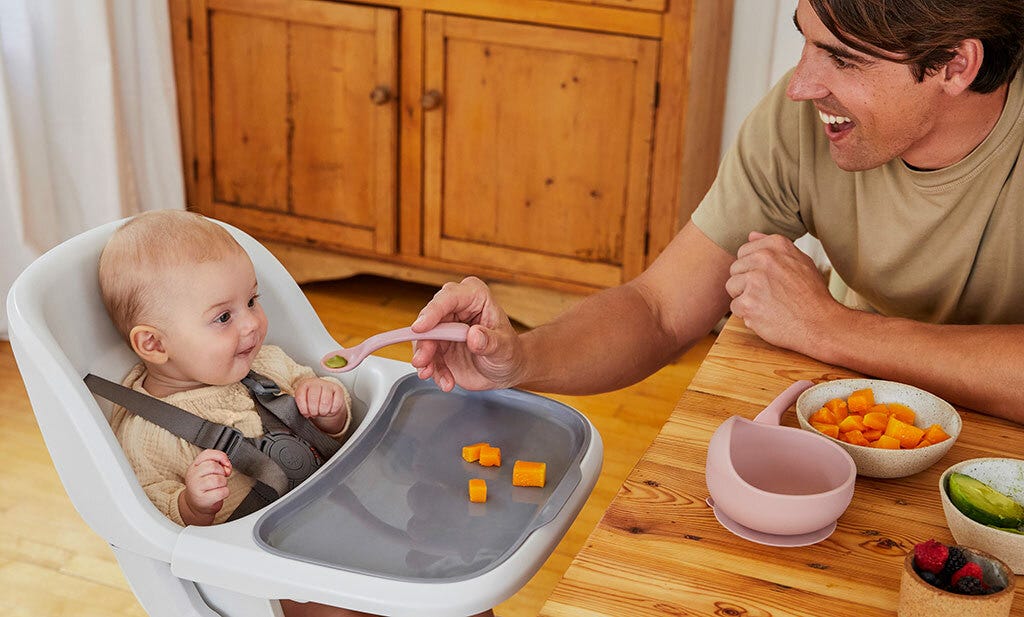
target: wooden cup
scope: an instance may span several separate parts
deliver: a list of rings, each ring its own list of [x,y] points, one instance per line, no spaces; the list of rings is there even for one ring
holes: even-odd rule
[[[981,551],[961,546],[969,560],[981,565],[984,575],[984,582],[989,585],[1005,585],[1002,591],[986,595],[963,595],[940,589],[923,580],[913,568],[914,553],[910,552],[905,559],[899,595],[898,617],[962,617],[966,615],[973,617],[1008,617],[1013,601],[1016,578],[1006,565],[994,557]]]

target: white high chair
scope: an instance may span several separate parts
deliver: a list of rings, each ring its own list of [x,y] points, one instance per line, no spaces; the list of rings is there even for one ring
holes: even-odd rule
[[[81,379],[89,372],[119,381],[137,360],[110,322],[100,298],[96,271],[100,252],[119,221],[90,230],[52,249],[20,274],[7,299],[11,344],[46,444],[70,500],[88,525],[109,543],[137,599],[151,617],[281,617],[279,598],[314,601],[383,615],[457,617],[482,611],[511,596],[537,571],[576,516],[594,486],[601,467],[601,438],[591,424],[579,415],[580,454],[540,504],[531,509],[532,522],[504,555],[488,555],[485,567],[432,581],[429,574],[419,577],[398,570],[375,572],[372,565],[334,562],[322,555],[308,558],[287,547],[273,546],[271,535],[260,530],[273,523],[278,528],[305,524],[309,512],[321,517],[314,523],[327,532],[335,519],[318,495],[348,481],[339,468],[347,466],[367,475],[367,465],[350,458],[374,447],[367,439],[381,440],[388,422],[373,422],[391,403],[394,384],[412,372],[412,366],[374,356],[341,378],[353,394],[355,428],[342,450],[302,485],[269,507],[233,522],[211,527],[180,527],[166,519],[146,497],[108,424],[110,403],[96,401]],[[290,274],[258,241],[228,225],[224,225],[252,257],[269,323],[268,343],[280,345],[300,364],[317,367],[322,353],[340,347],[326,330]],[[433,393],[441,407],[465,397],[469,411],[453,420],[461,422],[479,407],[535,395],[506,390],[505,400]],[[501,503],[471,513],[486,531],[488,514],[500,521]],[[389,541],[367,540],[387,551]],[[440,410],[416,415],[422,422]],[[516,509],[523,510],[523,501],[513,495]],[[392,535],[403,534],[372,520]],[[450,432],[444,425],[437,428],[436,435]],[[348,522],[339,516],[339,530]],[[441,493],[455,489],[438,485]]]

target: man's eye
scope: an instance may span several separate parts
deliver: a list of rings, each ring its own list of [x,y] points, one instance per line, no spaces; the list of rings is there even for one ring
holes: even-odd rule
[[[851,67],[853,65],[840,57],[834,54],[829,54],[829,56],[832,61],[837,68],[842,69]]]
[[[216,320],[217,321],[221,323],[227,323],[230,319],[230,312],[224,312],[217,317]]]

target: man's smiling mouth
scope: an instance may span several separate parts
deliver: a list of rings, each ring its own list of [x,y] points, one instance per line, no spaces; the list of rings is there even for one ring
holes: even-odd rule
[[[818,109],[819,117],[826,127],[826,133],[831,137],[837,137],[850,129],[854,128],[854,123],[850,118],[843,116],[838,116],[826,113]]]

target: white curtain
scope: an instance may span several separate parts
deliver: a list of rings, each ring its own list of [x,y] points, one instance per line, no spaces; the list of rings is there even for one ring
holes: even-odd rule
[[[723,153],[732,145],[741,123],[761,98],[799,60],[804,38],[796,29],[792,19],[799,0],[735,0],[732,38],[721,148]],[[811,257],[823,273],[831,272],[831,265],[820,244],[815,238],[806,235],[796,241],[796,245]]]
[[[95,226],[145,210],[185,207],[167,2],[163,0],[0,0],[0,300],[4,300],[15,277],[38,255],[67,238]],[[7,335],[7,314],[0,301],[0,338]]]

